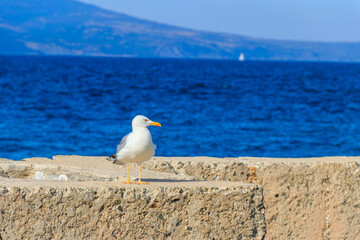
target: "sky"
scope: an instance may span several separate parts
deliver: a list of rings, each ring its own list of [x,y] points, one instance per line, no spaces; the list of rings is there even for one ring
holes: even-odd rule
[[[167,24],[195,29],[239,34],[254,37],[273,39],[341,42],[349,42],[360,41],[360,0],[81,0],[82,2],[89,3],[108,9],[145,19]]]

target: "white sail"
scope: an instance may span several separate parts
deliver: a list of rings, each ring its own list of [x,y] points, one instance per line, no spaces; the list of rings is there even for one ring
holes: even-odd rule
[[[239,61],[244,61],[245,59],[244,54],[242,52],[239,57]]]

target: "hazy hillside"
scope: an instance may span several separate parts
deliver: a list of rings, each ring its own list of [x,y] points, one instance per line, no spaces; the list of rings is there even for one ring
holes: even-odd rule
[[[335,61],[360,61],[360,43],[328,43],[281,41],[258,39],[231,34],[215,33],[176,27],[136,18],[123,14],[109,11],[90,5],[70,0],[11,0],[7,1],[0,1],[0,54],[37,54],[60,55],[85,55],[139,57],[206,58],[237,59],[240,53],[244,53],[246,59],[261,60],[312,60]]]

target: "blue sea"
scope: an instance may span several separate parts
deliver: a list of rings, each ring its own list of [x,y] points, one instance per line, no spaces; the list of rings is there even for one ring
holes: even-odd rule
[[[131,121],[134,116],[141,114],[161,123],[161,128],[151,127],[154,142],[157,146],[156,156],[204,156],[227,157],[249,156],[258,157],[305,157],[347,155],[360,155],[360,64],[343,63],[236,61],[159,59],[140,59],[73,57],[17,56],[0,56],[0,157],[20,160],[29,157],[49,157],[59,154],[70,154],[94,156],[104,156],[113,154],[123,135],[131,131]]]

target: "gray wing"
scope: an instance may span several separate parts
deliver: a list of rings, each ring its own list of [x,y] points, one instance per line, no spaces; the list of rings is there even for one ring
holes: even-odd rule
[[[122,150],[126,144],[126,140],[130,133],[126,135],[122,138],[122,139],[120,143],[117,147],[117,149],[116,154],[111,155],[111,156],[108,157],[107,160],[112,161],[113,161],[113,163],[117,162],[116,157],[116,155],[120,150],[121,152],[121,148]]]
[[[127,137],[128,137],[130,133],[126,135],[122,138],[122,139],[120,143],[117,147],[117,149],[116,153],[117,153],[123,149],[126,144]]]

